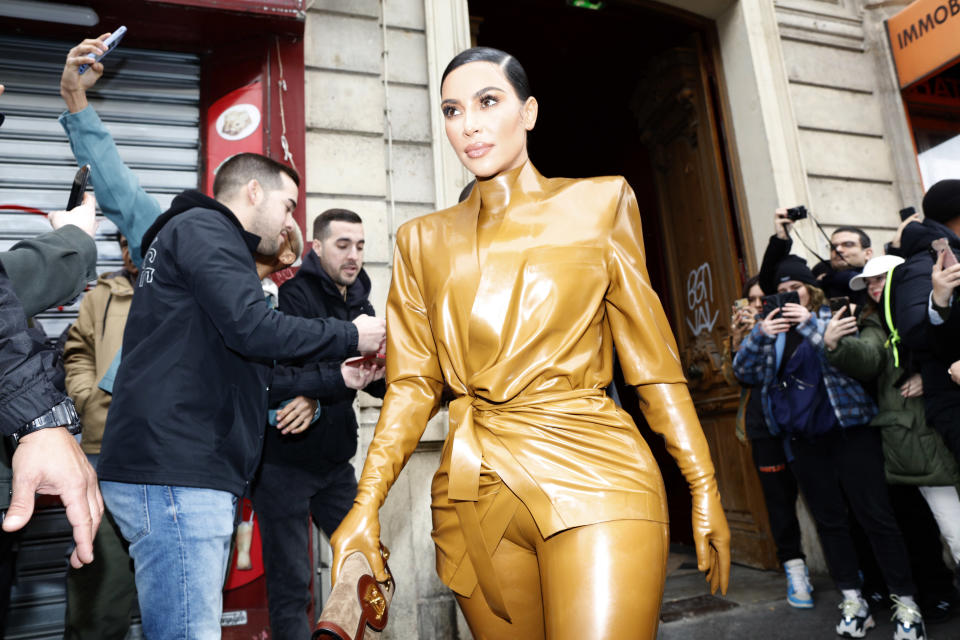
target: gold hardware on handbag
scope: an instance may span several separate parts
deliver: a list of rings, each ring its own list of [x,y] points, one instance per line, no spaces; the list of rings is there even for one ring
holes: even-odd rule
[[[384,582],[377,582],[370,565],[362,553],[354,552],[345,559],[336,583],[323,609],[312,636],[312,640],[332,639],[343,640],[376,640],[387,624],[389,606],[395,591],[395,583],[387,566],[388,579]],[[381,551],[385,560],[388,554],[382,546]]]

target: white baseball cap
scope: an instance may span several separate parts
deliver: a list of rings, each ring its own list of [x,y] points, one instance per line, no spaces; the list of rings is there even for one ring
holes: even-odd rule
[[[851,279],[849,283],[850,289],[856,291],[862,290],[866,288],[866,279],[885,274],[892,269],[905,262],[903,258],[892,255],[884,255],[872,258],[866,263],[861,273]]]

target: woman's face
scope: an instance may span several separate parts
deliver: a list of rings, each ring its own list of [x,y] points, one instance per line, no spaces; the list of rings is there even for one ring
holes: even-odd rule
[[[806,287],[801,281],[789,280],[778,285],[778,293],[793,291],[797,292],[799,299],[800,306],[807,307],[809,303],[809,293]]]
[[[488,178],[522,165],[527,159],[527,132],[533,129],[537,115],[537,103],[533,97],[522,103],[499,65],[491,62],[477,61],[462,65],[448,75],[441,86],[441,109],[444,116],[447,137],[462,164],[478,178]]]
[[[886,274],[882,274],[880,275],[866,278],[867,291],[869,295],[875,302],[879,302],[883,292],[886,280]]]

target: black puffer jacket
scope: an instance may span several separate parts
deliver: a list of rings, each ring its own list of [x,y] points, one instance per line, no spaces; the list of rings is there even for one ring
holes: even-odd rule
[[[900,335],[904,347],[912,351],[923,378],[927,417],[931,419],[943,411],[960,408],[960,388],[951,381],[944,362],[940,357],[944,345],[939,345],[928,321],[928,305],[932,287],[931,275],[934,262],[931,242],[942,237],[947,238],[954,253],[960,257],[960,239],[942,224],[926,218],[922,223],[913,223],[906,226],[902,235],[899,254],[907,260],[894,271],[892,288],[894,323]]]
[[[329,378],[328,385],[317,394],[321,408],[319,420],[301,434],[282,436],[276,428],[268,428],[264,454],[264,462],[286,464],[310,469],[348,461],[356,453],[358,424],[352,404],[357,392],[346,387],[340,373],[340,360],[328,363],[329,370],[336,373]],[[355,282],[347,288],[345,298],[322,267],[318,256],[312,250],[306,256],[296,276],[282,285],[279,296],[279,309],[285,313],[308,318],[336,318],[342,320],[351,320],[361,315],[374,315],[374,310],[368,299],[370,291],[370,281],[365,271],[361,270]],[[368,386],[365,391],[377,397],[384,397],[385,382],[379,381]]]
[[[252,253],[261,239],[245,230],[228,207],[192,189],[176,197],[170,210],[158,219],[143,238],[145,254],[123,339],[123,357],[116,379],[98,470],[100,479],[141,484],[156,484],[218,489],[242,496],[259,463],[267,411],[268,389],[274,361],[342,359],[356,350],[358,334],[354,324],[337,320],[307,320],[275,312],[266,304]]]
[[[9,436],[65,399],[62,374],[58,374],[55,366],[57,358],[56,350],[42,341],[30,332],[24,311],[1,264],[0,267],[0,433]]]

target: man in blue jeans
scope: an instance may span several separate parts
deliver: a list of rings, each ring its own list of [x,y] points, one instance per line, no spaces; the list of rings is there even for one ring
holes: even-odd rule
[[[271,256],[290,229],[299,191],[299,178],[293,170],[258,154],[240,154],[219,169],[212,199],[192,189],[175,198],[172,208],[157,219],[143,237],[143,262],[128,325],[99,467],[103,491],[134,558],[145,634],[151,638],[220,638],[221,596],[237,497],[245,491],[260,454],[272,361],[337,359],[378,350],[385,334],[382,321],[366,317],[352,323],[291,318],[267,308],[252,257],[254,252]],[[129,229],[138,225],[136,203],[112,203],[118,208],[104,211],[125,223],[132,250],[140,236]],[[65,75],[84,60],[85,55],[102,49],[102,39],[89,40],[71,50]],[[69,133],[74,123],[67,115],[60,120]],[[135,181],[130,172],[118,167],[118,176]],[[103,171],[94,173],[104,181],[118,177]],[[98,143],[113,145],[104,131]],[[90,68],[98,78],[103,66],[96,64]],[[73,151],[83,146],[71,135]],[[83,104],[74,116],[88,110]]]

